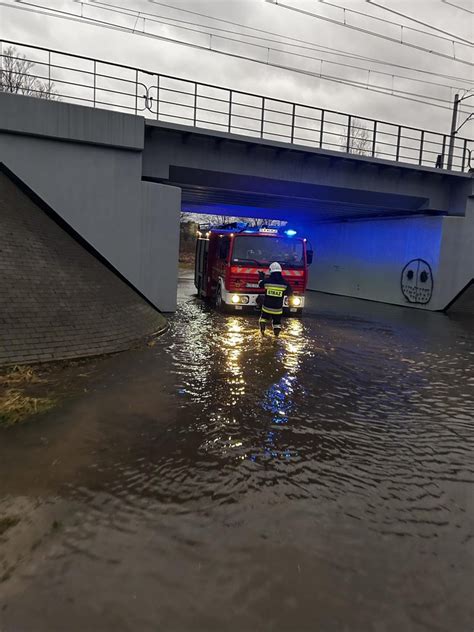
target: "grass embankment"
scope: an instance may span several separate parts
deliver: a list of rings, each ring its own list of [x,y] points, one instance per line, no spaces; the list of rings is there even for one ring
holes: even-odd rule
[[[47,381],[37,373],[32,367],[16,366],[1,373],[0,374],[0,426],[10,426],[20,422],[35,414],[49,410],[55,405],[55,400],[50,397],[40,396],[34,392],[38,385],[44,385]]]

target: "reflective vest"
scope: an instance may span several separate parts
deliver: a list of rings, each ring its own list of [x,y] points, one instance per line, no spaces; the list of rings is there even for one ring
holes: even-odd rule
[[[283,312],[283,304],[285,295],[291,296],[292,292],[291,286],[285,280],[280,272],[274,272],[268,277],[259,281],[259,287],[263,287],[265,291],[262,308],[262,312],[272,315],[281,315]]]

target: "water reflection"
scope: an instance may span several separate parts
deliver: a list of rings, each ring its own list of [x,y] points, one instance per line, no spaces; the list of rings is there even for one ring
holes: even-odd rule
[[[194,393],[197,380],[202,388],[210,388],[211,394],[199,396],[201,408],[192,427],[202,433],[200,452],[226,458],[233,455],[237,460],[249,459],[256,460],[258,454],[273,455],[281,454],[288,459],[291,452],[283,447],[275,448],[276,441],[273,426],[288,423],[296,405],[295,396],[303,390],[297,380],[304,358],[310,358],[313,353],[302,322],[298,319],[288,319],[279,340],[270,335],[262,337],[255,318],[242,316],[228,316],[224,319],[211,312],[203,311],[208,322],[205,339],[201,334],[199,350],[189,352],[199,363],[189,363],[186,369],[195,386],[188,385],[188,393]],[[200,369],[204,373],[197,379]],[[208,363],[201,367],[200,362]],[[190,329],[194,331],[194,323]]]
[[[245,395],[245,381],[242,364],[243,362],[242,353],[245,348],[245,344],[249,341],[249,335],[245,336],[245,331],[241,320],[235,317],[229,317],[225,324],[225,327],[222,338],[222,344],[225,361],[225,369],[229,374],[227,381],[229,388],[229,402],[231,406],[237,402],[237,398],[241,397]]]
[[[256,462],[260,454],[264,459],[273,458],[289,458],[298,454],[284,445],[284,435],[274,427],[289,423],[291,414],[295,407],[295,394],[299,388],[298,375],[305,345],[308,346],[308,342],[304,338],[304,328],[300,320],[291,319],[286,324],[277,342],[278,346],[275,355],[275,361],[281,364],[286,371],[264,391],[260,405],[263,410],[269,414],[267,424],[268,428],[261,451],[252,453],[249,458]]]
[[[184,302],[173,321],[170,333],[143,360],[138,391],[132,370],[122,369],[120,386],[110,388],[107,406],[97,397],[92,407],[76,414],[97,419],[99,441],[90,433],[83,449],[99,465],[86,481],[75,480],[70,493],[82,510],[51,538],[56,547],[41,553],[41,561],[27,577],[27,586],[0,616],[1,629],[32,629],[36,621],[46,622],[42,629],[68,629],[71,611],[85,629],[117,629],[125,620],[131,629],[340,630],[401,630],[468,629],[474,615],[469,587],[472,574],[472,530],[474,338],[472,324],[460,326],[439,316],[386,308],[377,316],[376,305],[356,319],[351,302],[345,313],[308,313],[304,319],[287,319],[280,339],[259,336],[257,320],[250,316],[221,316],[198,302]],[[45,460],[34,474],[55,470]],[[30,471],[19,457],[19,477]],[[143,399],[143,414],[137,414],[137,394]],[[161,407],[160,389],[171,405]]]
[[[178,378],[177,389],[178,393],[186,399],[180,405],[184,406],[191,402],[203,402],[209,399],[212,393],[210,381],[210,370],[213,358],[212,333],[212,323],[207,314],[200,306],[193,303],[185,303],[180,307],[181,319],[179,325],[173,322],[172,331],[172,340],[168,347],[167,352],[171,354],[173,359],[173,372]],[[181,335],[186,332],[185,338]]]

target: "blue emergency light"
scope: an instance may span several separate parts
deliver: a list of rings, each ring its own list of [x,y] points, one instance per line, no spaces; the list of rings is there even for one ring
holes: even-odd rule
[[[289,230],[284,231],[287,236],[290,237],[291,237],[297,234],[297,231],[292,229],[287,229]]]

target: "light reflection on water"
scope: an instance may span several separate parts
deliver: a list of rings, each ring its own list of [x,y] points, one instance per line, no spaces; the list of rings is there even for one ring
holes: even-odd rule
[[[277,450],[274,425],[288,423],[294,404],[294,396],[300,389],[298,375],[303,357],[310,357],[313,353],[307,342],[302,321],[298,319],[288,319],[280,337],[276,340],[272,334],[261,337],[255,317],[228,316],[220,322],[220,330],[208,329],[206,338],[200,337],[199,344],[192,343],[189,352],[193,357],[196,346],[196,362],[187,363],[188,377],[190,368],[194,382],[197,377],[200,383],[208,383],[214,396],[211,400],[203,393],[188,385],[186,392],[202,405],[198,418],[197,428],[206,434],[199,450],[212,451],[221,455],[234,453],[239,460],[282,456],[289,459],[290,453],[288,449]],[[202,369],[206,377],[200,376],[201,364],[208,354],[212,355],[212,362]],[[187,307],[192,311],[200,308],[193,304]],[[256,399],[256,391],[263,387],[262,391]],[[275,381],[267,383],[272,375]],[[217,315],[213,314],[208,318],[215,319]],[[249,423],[253,428],[248,432]]]
[[[473,386],[474,330],[472,324],[458,323],[441,316],[371,306],[366,314],[317,310],[302,319],[287,319],[280,339],[260,335],[255,316],[221,316],[196,301],[184,302],[173,321],[170,334],[159,342],[142,374],[145,390],[161,387],[172,400],[175,419],[162,429],[159,409],[137,436],[137,420],[117,408],[115,421],[124,433],[114,462],[103,464],[95,486],[75,486],[72,497],[83,507],[79,518],[69,524],[27,596],[28,607],[49,605],[51,629],[63,622],[53,601],[54,589],[61,585],[62,602],[77,595],[80,606],[68,605],[89,629],[118,629],[116,623],[126,621],[130,629],[233,630],[417,631],[436,629],[464,630],[473,618],[470,589],[474,566],[472,486],[474,482]],[[14,619],[23,623],[24,594]],[[160,369],[171,379],[160,384]]]

